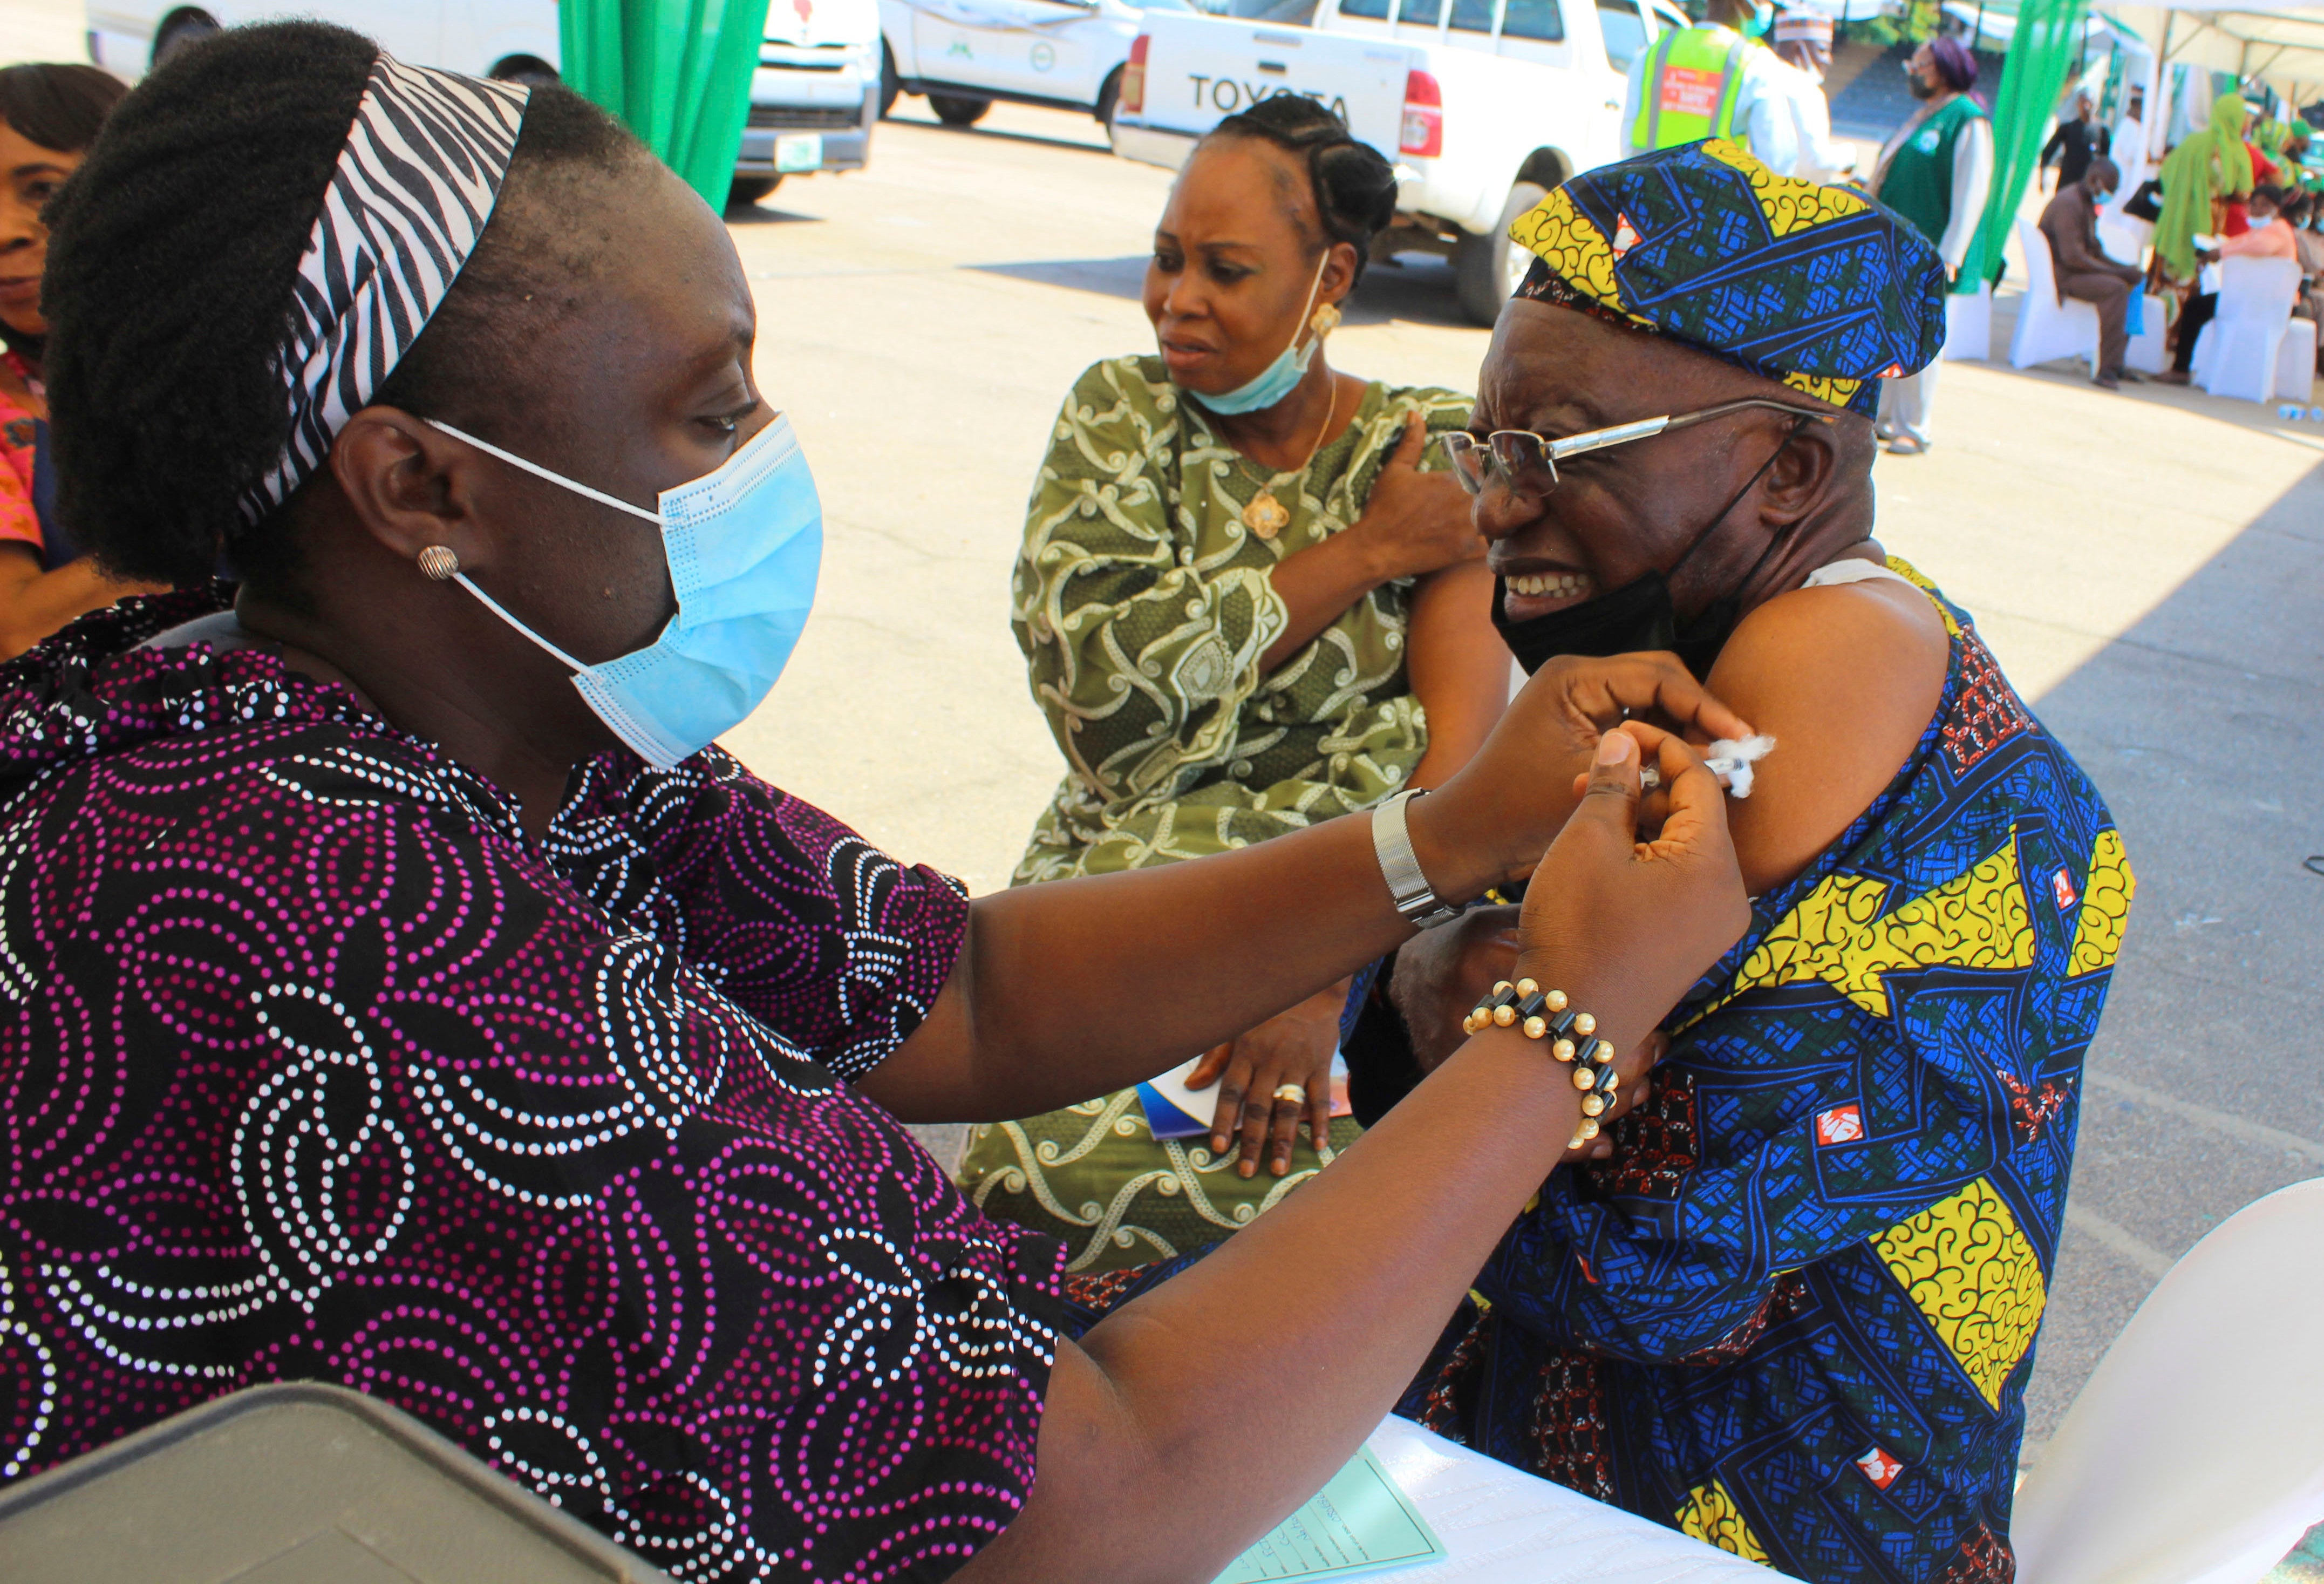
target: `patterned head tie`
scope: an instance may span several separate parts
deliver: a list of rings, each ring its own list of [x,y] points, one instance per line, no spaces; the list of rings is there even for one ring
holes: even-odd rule
[[[326,193],[295,283],[290,326],[275,360],[291,423],[283,455],[244,495],[240,512],[248,524],[263,520],[322,465],[341,426],[367,403],[424,329],[476,245],[491,217],[516,144],[529,90],[520,86],[403,64],[383,52],[375,62]]]
[[[1946,272],[1936,251],[1906,221],[1851,192],[1777,174],[1732,142],[1714,139],[1649,153],[1571,179],[1512,225],[1509,236],[1536,257],[1517,296],[1572,308],[1702,350],[1821,400],[1871,417],[1878,405],[1877,379],[1917,372],[1934,359],[1943,341]]]

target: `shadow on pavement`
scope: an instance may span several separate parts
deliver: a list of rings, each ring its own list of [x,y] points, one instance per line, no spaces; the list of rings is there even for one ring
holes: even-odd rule
[[[728,226],[751,226],[802,223],[822,223],[823,217],[769,208],[758,204],[730,204],[722,217]]]
[[[994,140],[1040,146],[1113,158],[1111,148],[1107,144],[982,125],[950,127],[930,117],[890,116],[882,118],[882,124],[907,125],[972,138]],[[1072,111],[1062,111],[1058,114],[1072,115]]]
[[[1441,261],[1409,255],[1394,264],[1371,266],[1345,310],[1346,323],[1373,326],[1396,321],[1456,327],[1467,324],[1454,300],[1452,270]],[[1047,260],[957,266],[961,268],[1134,301],[1141,298],[1148,259],[1140,255],[1113,258]]]
[[[2125,1251],[2147,1246],[2149,1265],[2176,1258],[2221,1219],[2268,1191],[2324,1172],[2324,1044],[2314,1036],[2313,1009],[2324,997],[2324,879],[2303,864],[2324,845],[2324,466],[2319,464],[2152,610],[2034,702],[2038,716],[2097,781],[2119,826],[2139,885],[2103,1023],[2088,1063],[2068,1227],[2028,1405],[2030,1433],[2044,1438],[2155,1279]]]

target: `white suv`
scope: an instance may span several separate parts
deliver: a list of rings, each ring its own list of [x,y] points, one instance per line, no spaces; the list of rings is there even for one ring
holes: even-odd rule
[[[527,83],[556,80],[560,55],[557,0],[86,0],[91,60],[132,81],[174,50],[228,26],[293,15],[336,23],[361,32],[401,60]],[[770,6],[730,199],[748,202],[765,196],[788,174],[858,170],[866,163],[878,103],[879,25],[876,0],[776,0]]]
[[[879,0],[883,56],[881,111],[884,116],[900,92],[926,96],[938,120],[962,127],[980,120],[996,99],[1082,111],[1110,126],[1124,64],[1148,10],[1190,11],[1185,0]]]

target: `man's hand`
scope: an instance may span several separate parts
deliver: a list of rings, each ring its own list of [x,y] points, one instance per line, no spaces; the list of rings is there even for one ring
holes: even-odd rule
[[[1210,1144],[1213,1156],[1223,1156],[1238,1132],[1241,1139],[1238,1173],[1247,1179],[1255,1175],[1263,1153],[1270,1155],[1269,1169],[1277,1178],[1288,1172],[1298,1125],[1304,1115],[1319,1151],[1328,1138],[1331,1117],[1332,1061],[1339,1048],[1341,1018],[1351,987],[1345,979],[1242,1035],[1207,1052],[1185,1081],[1189,1088],[1199,1090],[1216,1081],[1220,1087]],[[1276,1090],[1287,1084],[1296,1084],[1306,1092],[1305,1101],[1276,1098]]]
[[[1398,950],[1388,993],[1406,1024],[1416,1065],[1424,1076],[1433,1071],[1465,1041],[1461,1022],[1499,980],[1512,978],[1518,948],[1518,909],[1513,906],[1473,908],[1458,920],[1421,933]]]

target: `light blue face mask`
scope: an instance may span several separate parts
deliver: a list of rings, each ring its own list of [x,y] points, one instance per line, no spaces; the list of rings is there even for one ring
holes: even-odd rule
[[[653,644],[597,665],[584,663],[542,638],[459,572],[454,578],[503,621],[575,672],[571,681],[586,704],[619,738],[656,768],[670,769],[744,720],[770,691],[798,637],[813,601],[819,569],[823,519],[813,477],[786,417],[778,416],[713,472],[659,495],[657,513],[606,495],[438,421],[433,426],[510,464],[591,499],[658,524],[678,609]]]
[[[1745,23],[1740,31],[1744,36],[1755,38],[1764,37],[1770,32],[1775,18],[1775,9],[1770,0],[1760,0],[1751,19]]]
[[[1309,297],[1296,322],[1291,340],[1262,373],[1243,385],[1219,395],[1189,392],[1205,409],[1222,415],[1238,415],[1271,407],[1288,396],[1305,377],[1322,336],[1310,336],[1303,347],[1300,337],[1309,327],[1323,273],[1330,259],[1329,248],[1320,261]]]

